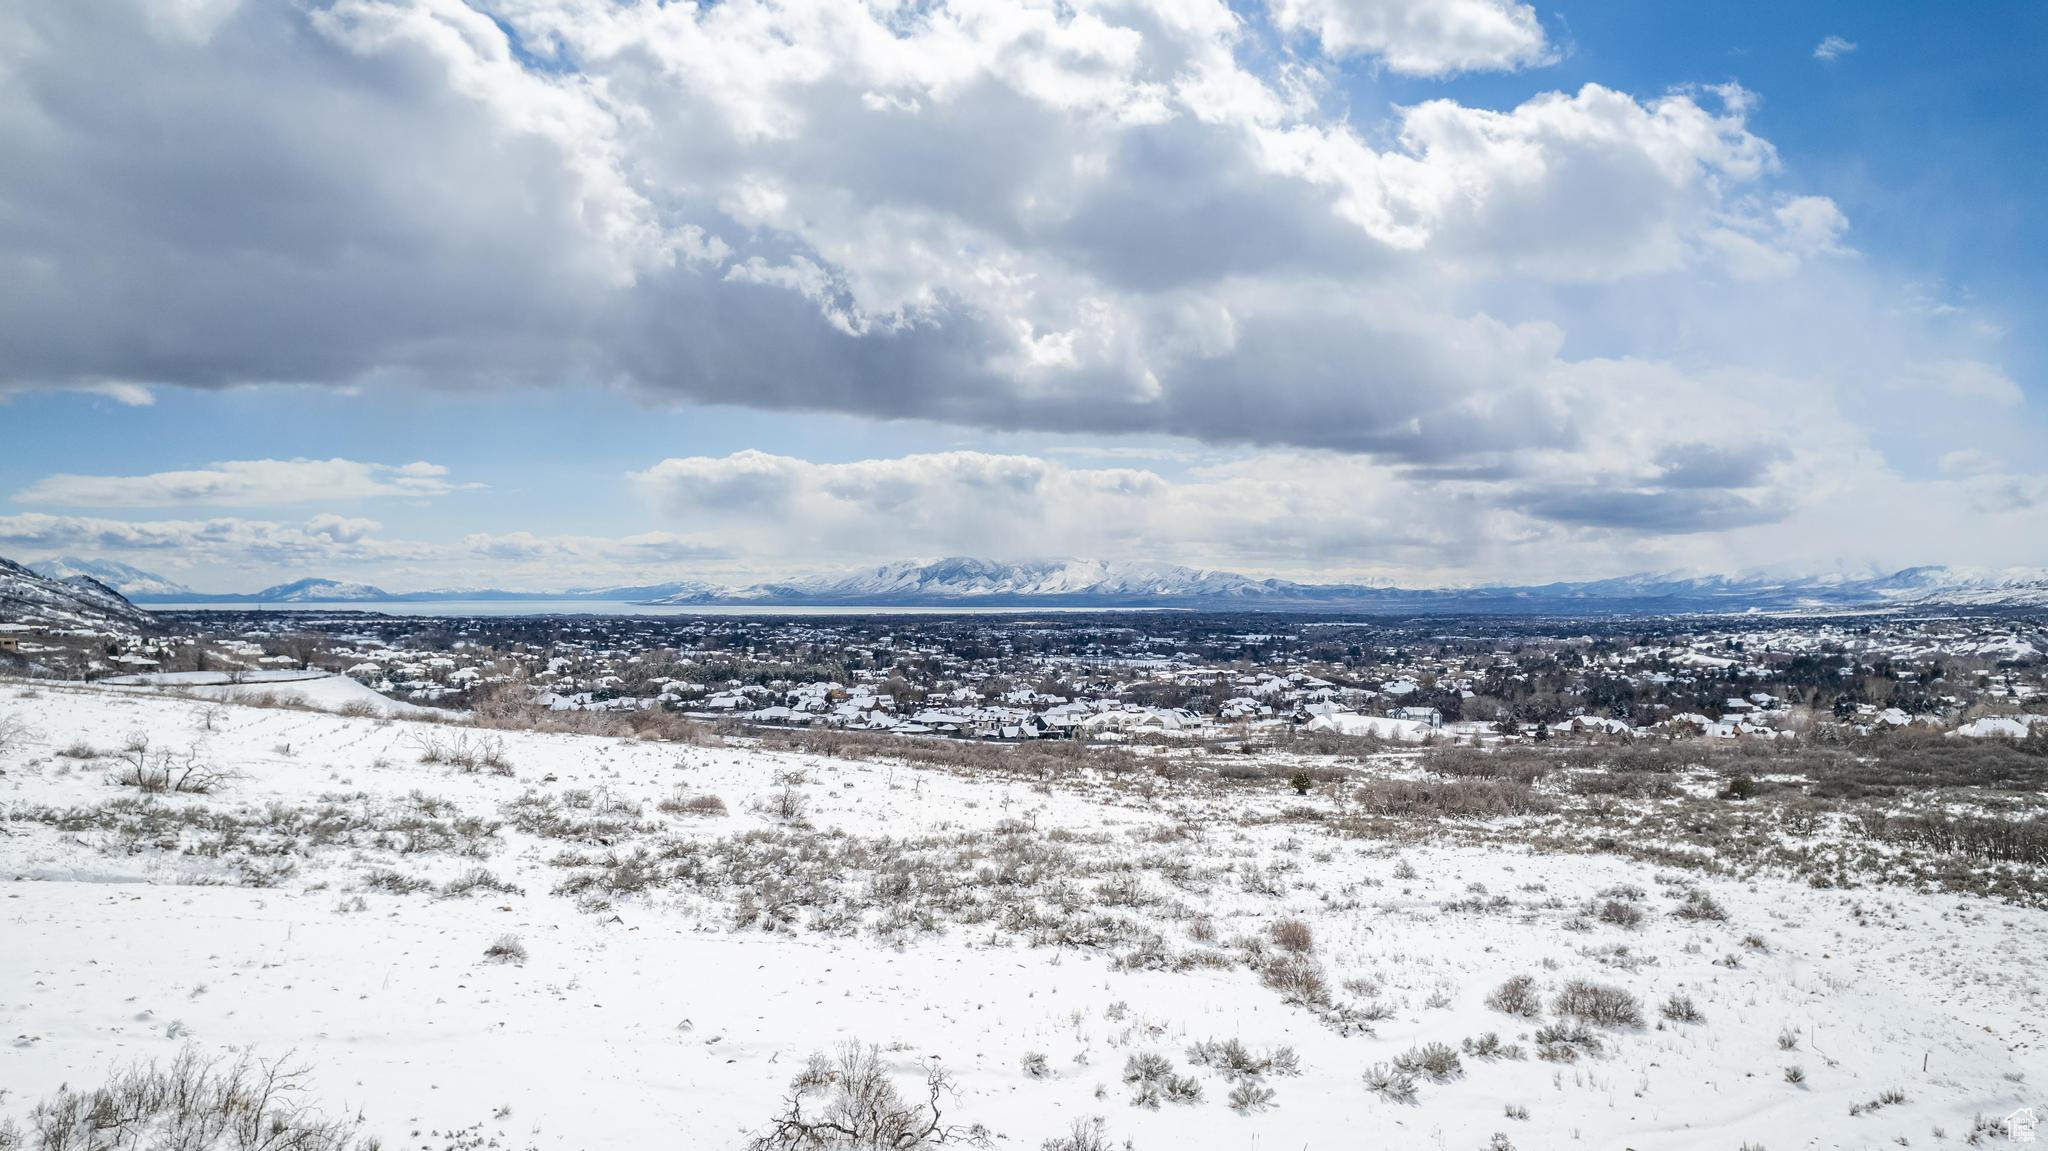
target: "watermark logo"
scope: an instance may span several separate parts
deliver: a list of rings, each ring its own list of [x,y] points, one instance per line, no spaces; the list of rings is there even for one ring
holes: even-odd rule
[[[2029,1107],[2021,1107],[2005,1118],[2004,1123],[2008,1136],[2012,1141],[2020,1143],[2032,1143],[2036,1141],[2037,1118],[2033,1109]]]

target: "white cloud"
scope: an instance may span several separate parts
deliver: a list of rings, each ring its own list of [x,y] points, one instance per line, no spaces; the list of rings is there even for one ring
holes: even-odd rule
[[[850,3],[839,0],[742,0],[706,5],[564,0],[337,0],[323,5],[112,0],[116,19],[77,4],[13,5],[0,20],[0,207],[39,226],[0,234],[0,387],[393,383],[450,387],[615,383],[662,399],[929,420],[978,429],[1178,438],[1337,468],[1453,514],[1439,547],[1469,557],[1496,530],[1667,534],[1676,550],[1801,515],[1795,480],[1897,466],[1978,445],[2007,461],[2040,444],[2016,383],[1995,368],[1997,333],[1902,311],[1834,199],[1796,184],[1754,122],[1757,95],[1731,85],[1633,94],[1596,82],[1491,108],[1438,97],[1404,107],[1350,107],[1333,79],[1361,67],[1425,76],[1540,65],[1556,52],[1532,6],[1507,0],[1271,0],[1272,30],[1215,0]],[[344,461],[246,461],[153,476],[49,476],[19,498],[54,507],[253,506],[441,494],[451,481]],[[1053,470],[991,459],[947,463],[953,483],[1050,534],[1093,519],[1075,546],[1169,539],[1256,561],[1255,549],[1162,532],[1184,483],[1105,469]],[[674,488],[796,485],[822,506],[874,504],[903,469],[821,474],[765,457],[670,468]],[[596,564],[632,554],[613,541],[511,533],[483,538],[479,554]],[[924,498],[936,537],[997,545],[935,489]],[[1363,542],[1419,536],[1306,502]],[[1334,554],[1307,528],[1276,554]]]
[[[134,521],[30,513],[0,517],[0,545],[32,554],[116,555],[133,559],[141,567],[164,561],[176,566],[215,564],[235,569],[250,566],[299,569],[309,565],[386,563],[429,556],[435,550],[426,545],[380,539],[376,522],[323,515],[300,525],[234,518]]]
[[[1815,48],[1813,54],[1815,58],[1831,62],[1857,50],[1857,44],[1838,35],[1829,34]]]
[[[15,502],[73,507],[139,508],[206,505],[236,507],[272,507],[315,502],[344,502],[375,498],[428,498],[479,486],[450,482],[445,467],[425,462],[389,465],[338,459],[222,461],[201,469],[163,472],[135,476],[51,475],[14,495]]]
[[[1317,37],[1324,52],[1334,57],[1369,55],[1380,58],[1391,71],[1428,77],[1466,71],[1511,69],[1550,62],[1552,55],[1533,7],[1512,0],[1268,0],[1275,26],[1290,32],[1301,31]]]

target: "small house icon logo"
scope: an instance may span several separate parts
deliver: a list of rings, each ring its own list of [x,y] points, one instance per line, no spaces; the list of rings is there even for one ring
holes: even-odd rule
[[[2005,1118],[2004,1122],[2008,1136],[2012,1141],[2022,1143],[2033,1143],[2036,1139],[2037,1118],[2033,1109],[2029,1107],[2021,1107]]]

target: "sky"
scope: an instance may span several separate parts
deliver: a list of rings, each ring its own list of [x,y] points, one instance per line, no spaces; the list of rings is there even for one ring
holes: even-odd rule
[[[1592,579],[1637,572],[1861,574],[1915,565],[2048,566],[2048,348],[2036,322],[2047,299],[2045,5],[1876,2],[1649,4],[1605,0],[742,1],[698,5],[629,0],[0,0],[0,556],[114,559],[214,592],[316,575],[387,586],[545,589],[681,579],[736,583],[913,558],[1097,559],[1414,586]]]

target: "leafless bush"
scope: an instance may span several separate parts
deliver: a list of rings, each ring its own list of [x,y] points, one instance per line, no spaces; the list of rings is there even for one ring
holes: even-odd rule
[[[1304,1006],[1314,1007],[1328,1004],[1330,996],[1326,978],[1319,964],[1304,956],[1286,955],[1272,959],[1263,970],[1262,979],[1267,986],[1279,992],[1288,1002]]]
[[[1170,1058],[1152,1052],[1141,1052],[1128,1056],[1123,1075],[1123,1082],[1133,1088],[1132,1105],[1156,1109],[1162,1101],[1187,1104],[1199,1102],[1202,1096],[1202,1089],[1198,1081],[1190,1076],[1175,1074]]]
[[[1233,1080],[1259,1080],[1269,1075],[1292,1076],[1300,1074],[1299,1056],[1291,1046],[1280,1046],[1262,1054],[1255,1051],[1234,1038],[1201,1041],[1189,1046],[1187,1053],[1188,1062],[1194,1066],[1210,1068]]]
[[[1268,934],[1275,946],[1294,954],[1308,954],[1314,951],[1313,934],[1308,924],[1296,917],[1275,921],[1268,929]]]
[[[19,717],[11,715],[0,715],[0,755],[9,752],[28,738],[30,731],[28,724]]]
[[[1537,1018],[1540,1014],[1540,1000],[1535,990],[1535,978],[1527,975],[1516,975],[1507,980],[1488,996],[1486,1003],[1492,1009],[1514,1016],[1526,1018]]]
[[[1425,816],[1439,818],[1516,816],[1549,811],[1553,804],[1526,782],[1510,779],[1477,777],[1442,780],[1418,780],[1377,779],[1364,781],[1352,791],[1353,800],[1360,809],[1378,814]]]
[[[1597,904],[1592,910],[1595,915],[1600,921],[1625,928],[1634,928],[1640,925],[1644,917],[1643,911],[1632,904],[1614,899],[1608,899]]]
[[[484,868],[471,868],[455,878],[444,883],[439,890],[442,897],[459,897],[480,891],[508,895],[523,895],[523,889],[499,878]]]
[[[926,1102],[906,1102],[882,1065],[877,1047],[849,1040],[834,1060],[817,1053],[794,1079],[779,1112],[767,1130],[749,1142],[750,1151],[909,1151],[960,1141],[985,1146],[988,1135],[979,1125],[963,1128],[943,1123],[940,1101],[953,1093],[952,1083],[936,1063],[926,1070]]]
[[[657,803],[658,810],[671,815],[688,815],[721,816],[727,814],[727,806],[722,798],[711,794],[687,796],[679,788],[676,794]]]
[[[787,783],[757,802],[757,810],[784,824],[801,825],[807,817],[811,805],[808,796],[793,783]]]
[[[1639,1026],[1643,1020],[1641,1004],[1637,997],[1623,989],[1579,979],[1566,981],[1552,1002],[1555,1013],[1610,1027]]]
[[[1853,1117],[1876,1111],[1884,1107],[1904,1103],[1907,1097],[1902,1089],[1887,1089],[1871,1100],[1862,1103],[1851,1104],[1848,1110],[1849,1115]]]
[[[79,739],[54,752],[57,757],[84,760],[98,759],[102,753],[88,742]]]
[[[1457,1050],[1442,1042],[1432,1042],[1411,1049],[1394,1058],[1393,1067],[1399,1071],[1440,1081],[1463,1075],[1462,1063]]]
[[[1673,912],[1674,916],[1685,920],[1723,922],[1728,918],[1726,911],[1705,889],[1694,888],[1687,891],[1680,904]]]
[[[1272,1106],[1276,1095],[1275,1090],[1252,1081],[1242,1081],[1234,1084],[1226,1098],[1226,1103],[1232,1110],[1245,1114]]]
[[[1026,1076],[1036,1079],[1046,1079],[1053,1075],[1048,1058],[1044,1053],[1034,1051],[1025,1053],[1021,1061],[1021,1068]]]
[[[180,759],[167,750],[152,754],[146,748],[126,753],[123,758],[124,765],[110,780],[120,786],[133,787],[146,793],[210,794],[225,782],[225,775],[200,759],[196,749],[189,751]]]
[[[420,753],[420,763],[445,764],[467,773],[487,772],[510,777],[515,771],[506,756],[502,738],[494,737],[473,739],[466,733],[459,732],[451,737],[430,733],[416,740]]]
[[[1086,1119],[1074,1119],[1068,1135],[1044,1141],[1039,1151],[1114,1151],[1114,1147],[1108,1138],[1105,1121],[1100,1116]]]
[[[208,1059],[187,1047],[167,1064],[142,1063],[116,1073],[104,1086],[84,1093],[65,1088],[35,1105],[28,1115],[28,1137],[36,1151],[94,1151],[141,1148],[187,1151],[376,1151],[378,1141],[358,1136],[356,1124],[327,1119],[296,1100],[308,1072],[244,1055],[231,1062]]]
[[[1575,1062],[1582,1054],[1598,1054],[1604,1045],[1598,1034],[1590,1030],[1585,1023],[1577,1021],[1560,1021],[1537,1028],[1533,1037],[1539,1059],[1555,1062]]]
[[[1671,1021],[1692,1024],[1704,1022],[1704,1017],[1690,996],[1674,992],[1659,1009],[1664,1019]]]
[[[1461,1049],[1464,1053],[1478,1058],[1491,1060],[1497,1059],[1520,1060],[1526,1058],[1526,1052],[1517,1044],[1503,1044],[1497,1032],[1487,1032],[1475,1037],[1467,1038],[1461,1042]]]
[[[1417,1093],[1417,1079],[1413,1073],[1382,1063],[1373,1063],[1361,1075],[1367,1090],[1392,1102],[1413,1102]]]
[[[528,950],[517,935],[507,933],[499,936],[485,949],[484,954],[486,958],[498,963],[523,963],[528,957]]]
[[[1430,750],[1422,756],[1422,767],[1432,772],[1453,777],[1507,780],[1524,785],[1532,784],[1548,775],[1553,770],[1553,764],[1549,759],[1517,750],[1499,750],[1491,751],[1467,747],[1444,747]]]

